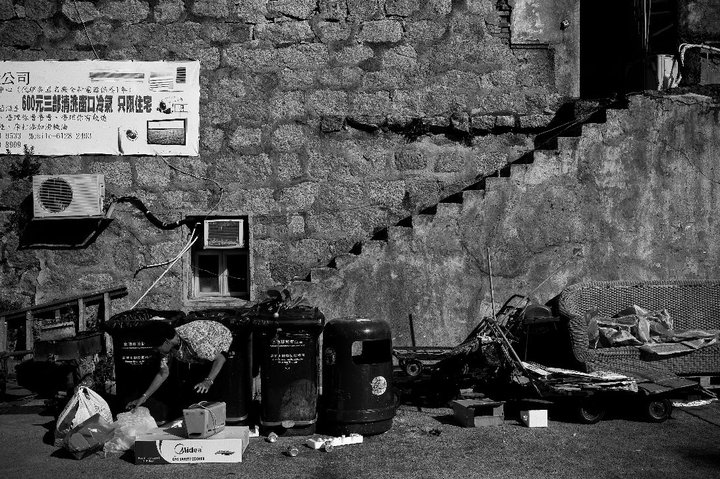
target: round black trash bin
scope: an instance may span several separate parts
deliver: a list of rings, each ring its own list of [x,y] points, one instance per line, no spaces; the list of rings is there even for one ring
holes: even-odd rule
[[[153,322],[162,321],[174,326],[186,315],[181,311],[168,311],[149,309],[136,309],[116,314],[104,325],[104,329],[111,335],[113,342],[113,358],[115,370],[116,392],[118,408],[122,409],[127,402],[138,398],[143,394],[159,369],[160,357],[155,352],[147,339],[148,326]],[[174,400],[174,392],[171,385],[165,383],[144,405],[148,408],[155,419],[162,422],[171,419],[179,412]]]
[[[241,423],[247,420],[250,414],[252,395],[252,331],[250,325],[251,320],[248,316],[249,309],[239,308],[235,309],[209,309],[189,312],[182,322],[186,323],[196,320],[214,320],[224,325],[231,331],[233,339],[224,365],[207,396],[198,395],[193,399],[202,400],[218,400],[226,403],[226,422],[231,423]],[[185,369],[180,374],[190,387],[204,379],[207,375],[208,369],[207,365],[190,364],[177,366]]]
[[[279,435],[307,435],[315,432],[317,422],[319,337],[324,323],[324,315],[316,308],[300,306],[278,311],[277,316],[263,314],[255,320],[254,325],[259,334],[259,346],[256,351],[259,357],[261,386],[260,424],[264,434],[273,431]]]
[[[355,433],[366,435],[380,434],[391,428],[396,409],[396,399],[392,386],[392,339],[390,327],[384,320],[354,318],[345,318],[328,321],[323,334],[323,395],[321,420],[323,431],[335,435]]]

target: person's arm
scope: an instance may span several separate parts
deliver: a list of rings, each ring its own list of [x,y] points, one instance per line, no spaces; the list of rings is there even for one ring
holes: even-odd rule
[[[137,399],[131,401],[127,404],[126,409],[132,409],[141,405],[151,396],[156,392],[169,376],[169,368],[164,360],[160,368],[154,377],[151,383],[144,394]]]
[[[194,386],[194,390],[199,393],[203,394],[208,392],[210,388],[213,384],[215,379],[220,372],[226,360],[224,353],[218,353],[213,362],[209,373],[207,377],[202,381]]]

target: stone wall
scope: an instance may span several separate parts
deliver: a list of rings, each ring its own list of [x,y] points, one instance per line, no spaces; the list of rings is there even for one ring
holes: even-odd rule
[[[381,317],[392,323],[396,343],[409,345],[409,314],[413,316],[418,345],[453,345],[464,339],[481,317],[491,312],[487,253],[489,249],[493,269],[496,309],[514,294],[530,295],[541,303],[550,300],[567,286],[581,281],[602,280],[700,279],[720,277],[720,223],[716,214],[720,206],[720,174],[716,165],[720,150],[720,99],[694,94],[670,95],[632,96],[628,110],[609,110],[607,123],[584,125],[581,138],[561,138],[558,151],[537,151],[531,165],[513,165],[510,177],[489,178],[483,190],[466,190],[460,203],[441,203],[434,214],[417,215],[410,226],[391,228],[387,242],[371,242],[357,257],[343,258],[335,269],[326,268],[314,271],[312,282],[294,283],[293,288],[318,303],[329,316]]]
[[[216,211],[251,216],[254,294],[306,275],[313,266],[322,265],[379,229],[434,203],[530,150],[534,133],[548,124],[567,93],[557,86],[552,49],[513,50],[508,33],[508,4],[491,0],[187,0],[104,0],[96,1],[44,0],[0,0],[0,58],[7,60],[201,60],[201,149],[199,158],[175,158],[91,156],[38,158],[41,174],[103,173],[109,196],[139,196],[157,216],[169,221],[207,210],[223,193]],[[132,304],[162,272],[154,268],[133,275],[138,268],[170,259],[182,248],[188,230],[158,231],[129,205],[118,205],[111,224],[90,247],[77,250],[39,249],[17,250],[24,219],[20,206],[30,193],[29,177],[14,177],[2,171],[0,187],[2,218],[1,294],[12,305],[28,305],[122,282],[131,290],[124,306]],[[187,307],[184,266],[173,268],[140,306]],[[6,156],[1,161],[8,164],[21,160]]]

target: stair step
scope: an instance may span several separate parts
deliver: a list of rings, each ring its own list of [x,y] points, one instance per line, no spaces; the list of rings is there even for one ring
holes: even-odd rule
[[[346,253],[338,255],[334,258],[337,269],[342,269],[346,267],[354,262],[358,259],[358,255],[350,253]]]
[[[439,203],[437,206],[436,215],[434,215],[438,218],[447,218],[456,219],[460,217],[462,206],[460,203]]]
[[[525,164],[511,164],[511,178],[514,179],[522,180],[522,179],[529,169],[530,169],[531,165]]]
[[[338,270],[336,268],[326,267],[320,267],[311,269],[310,278],[311,283],[319,283],[324,281],[338,274]]]
[[[595,138],[600,137],[604,128],[604,124],[588,124],[582,124],[582,136],[584,139],[591,138]]]
[[[577,148],[580,142],[581,137],[558,137],[558,149],[562,151],[571,149],[573,150]]]
[[[387,245],[387,241],[377,240],[369,240],[362,243],[362,247],[361,254],[364,256],[375,256],[383,254]]]
[[[627,117],[628,113],[628,109],[617,109],[613,108],[607,110],[606,115],[607,121],[615,121],[622,120]]]
[[[479,189],[477,190],[467,190],[463,191],[463,206],[464,208],[469,205],[474,204],[483,200],[485,196],[485,189]]]
[[[388,228],[388,243],[392,242],[403,241],[413,236],[413,228],[404,226],[392,226]]]

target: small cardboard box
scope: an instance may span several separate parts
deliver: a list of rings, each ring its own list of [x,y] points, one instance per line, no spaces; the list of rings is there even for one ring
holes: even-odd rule
[[[476,427],[498,425],[504,424],[504,403],[485,399],[463,399],[452,401],[451,403],[456,421],[461,425],[465,427]]]
[[[548,421],[547,410],[524,410],[520,412],[520,416],[522,423],[529,427],[548,427]]]
[[[215,402],[203,401],[183,410],[184,422],[188,438],[206,438],[220,432],[225,428],[226,422],[226,402]]]
[[[208,438],[196,439],[187,439],[184,427],[160,428],[137,436],[134,448],[136,464],[152,464],[233,463],[242,462],[242,455],[249,442],[249,428],[245,426],[226,426],[224,430]]]

